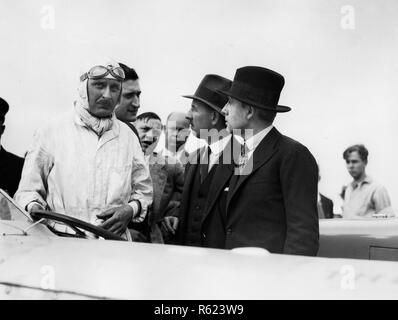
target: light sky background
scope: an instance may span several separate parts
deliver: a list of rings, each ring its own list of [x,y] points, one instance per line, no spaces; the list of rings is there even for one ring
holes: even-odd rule
[[[320,164],[322,178],[320,186],[321,192],[333,199],[337,208],[341,186],[350,181],[342,156],[343,149],[352,144],[364,143],[370,151],[368,173],[388,188],[394,207],[398,209],[398,169],[394,164],[398,158],[397,138],[398,79],[398,0],[299,0],[166,0],[102,0],[64,1],[44,0],[0,0],[0,60],[1,80],[0,95],[8,101],[11,107],[6,119],[6,131],[2,139],[3,147],[22,156],[31,142],[34,130],[53,116],[72,108],[79,77],[83,67],[99,56],[108,56],[135,68],[141,78],[141,112],[155,111],[164,121],[170,111],[187,111],[191,101],[180,96],[193,93],[205,74],[214,73],[232,79],[237,68],[249,65],[264,66],[285,75],[286,83],[279,103],[292,107],[292,112],[276,116],[275,126],[282,132],[307,146]],[[347,5],[353,6],[355,17],[355,29],[343,29],[342,24],[348,13],[340,11]],[[54,29],[43,28],[49,22],[45,5],[54,9]]]

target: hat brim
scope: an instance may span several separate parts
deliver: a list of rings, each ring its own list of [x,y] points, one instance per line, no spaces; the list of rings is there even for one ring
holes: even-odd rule
[[[281,113],[287,112],[291,111],[291,108],[287,106],[279,105],[273,106],[269,106],[252,101],[251,100],[240,97],[228,91],[220,90],[216,90],[220,93],[238,100],[249,105],[251,105],[260,108]]]
[[[200,97],[193,95],[183,95],[182,97],[190,99],[198,100],[204,103],[209,106],[213,109],[221,114],[222,114],[221,111],[223,109],[210,102]]]

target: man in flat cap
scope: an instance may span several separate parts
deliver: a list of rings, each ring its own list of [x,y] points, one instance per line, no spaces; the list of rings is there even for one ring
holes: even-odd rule
[[[130,222],[142,222],[145,218],[148,206],[152,203],[152,195],[153,189],[148,166],[146,162],[137,137],[132,130],[116,118],[114,110],[120,99],[124,77],[124,71],[115,61],[103,60],[89,68],[81,75],[77,99],[74,105],[74,109],[43,126],[36,132],[33,143],[27,153],[21,181],[15,199],[20,205],[31,213],[40,209],[68,215],[90,223],[96,224],[116,234],[129,236],[125,232]],[[65,227],[61,232],[71,232]]]
[[[194,95],[183,96],[192,100],[191,108],[187,114],[193,133],[199,138],[204,140],[207,145],[190,157],[185,169],[185,181],[179,214],[179,224],[177,238],[179,243],[185,245],[219,248],[223,248],[225,240],[225,206],[226,194],[225,190],[232,175],[234,166],[229,155],[231,148],[231,136],[226,130],[224,117],[221,113],[221,109],[227,101],[226,97],[216,91],[220,90],[228,90],[231,84],[230,80],[217,75],[210,74],[204,77]]]
[[[230,90],[221,90],[230,99],[223,109],[228,129],[243,138],[242,153],[238,162],[238,169],[231,179],[226,206],[227,215],[225,248],[246,247],[262,247],[273,253],[308,255],[313,256],[317,254],[319,238],[317,204],[317,193],[318,173],[316,161],[307,148],[298,142],[281,134],[272,124],[277,113],[290,111],[289,107],[278,105],[280,94],[284,85],[284,76],[265,68],[248,66],[237,70]]]
[[[9,105],[5,100],[0,97],[0,188],[7,192],[12,198],[18,187],[21,176],[24,160],[16,155],[6,151],[1,144],[1,136],[3,135],[5,128],[4,121],[5,123],[5,116],[9,109]]]

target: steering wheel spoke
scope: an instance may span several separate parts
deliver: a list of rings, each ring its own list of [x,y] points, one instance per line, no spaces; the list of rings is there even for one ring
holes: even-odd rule
[[[76,236],[80,238],[86,237],[85,233],[80,230],[82,230],[90,232],[99,237],[101,237],[107,240],[112,240],[127,241],[118,235],[103,228],[96,226],[92,224],[66,215],[48,211],[38,210],[31,213],[32,218],[38,220],[43,218],[49,220],[62,223],[67,226],[71,228],[76,232]],[[65,233],[57,231],[56,233],[60,235],[65,235]],[[74,235],[68,234],[69,237]]]

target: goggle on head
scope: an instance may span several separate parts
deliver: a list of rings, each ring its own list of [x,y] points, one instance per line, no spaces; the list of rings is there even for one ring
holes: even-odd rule
[[[107,65],[109,66],[103,66],[99,65],[93,67],[87,72],[82,75],[81,74],[80,81],[83,81],[87,79],[100,79],[105,77],[110,74],[111,75],[117,80],[119,81],[123,81],[125,79],[125,75],[124,71],[121,67],[117,66]]]

